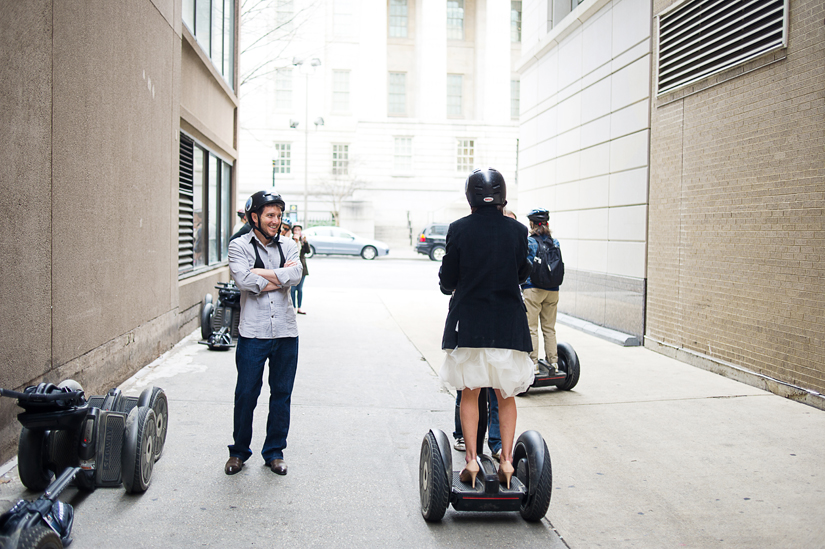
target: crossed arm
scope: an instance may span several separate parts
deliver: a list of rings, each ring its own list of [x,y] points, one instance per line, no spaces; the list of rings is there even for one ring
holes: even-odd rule
[[[258,268],[251,268],[251,272],[266,279],[268,283],[261,291],[266,292],[272,291],[281,288],[281,283],[274,270]],[[299,262],[293,260],[285,263],[284,268],[292,267]]]

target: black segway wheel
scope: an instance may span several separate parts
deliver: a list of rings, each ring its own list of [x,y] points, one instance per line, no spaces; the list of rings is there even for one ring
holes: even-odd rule
[[[435,437],[432,432],[428,432],[422,443],[419,467],[419,482],[422,517],[429,522],[437,522],[442,519],[449,504],[451,486],[448,480],[448,473],[445,469]]]
[[[580,371],[579,359],[573,347],[566,343],[558,343],[557,348],[559,367],[562,371],[566,372],[566,377],[563,383],[559,385],[559,389],[568,391],[574,388],[579,381]]]
[[[156,429],[155,454],[155,461],[161,458],[166,439],[168,427],[168,400],[163,389],[156,387],[151,387],[143,390],[138,400],[138,406],[147,406],[152,409],[155,414]]]
[[[53,473],[48,467],[47,448],[48,431],[34,431],[23,427],[20,434],[18,448],[18,472],[22,483],[29,489],[35,491],[41,491],[46,489],[52,479]]]
[[[513,457],[517,477],[527,488],[528,494],[520,508],[520,514],[526,520],[532,522],[541,520],[546,514],[550,503],[552,492],[552,470],[549,451],[543,438],[535,431],[527,431],[520,436],[514,448]]]
[[[201,335],[203,340],[208,340],[212,333],[212,318],[214,310],[214,306],[211,300],[211,295],[207,294],[210,299],[207,303],[205,299],[201,313]]]
[[[40,522],[29,528],[26,528],[21,532],[17,546],[22,549],[63,549],[64,546],[59,535],[50,528],[41,522]]]
[[[122,476],[124,488],[129,493],[144,493],[150,484],[155,460],[156,422],[153,410],[147,406],[137,406],[130,411],[127,418],[124,433],[124,440],[121,452]]]

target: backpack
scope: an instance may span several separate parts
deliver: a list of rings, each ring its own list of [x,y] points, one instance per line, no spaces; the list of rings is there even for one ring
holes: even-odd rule
[[[562,284],[564,275],[564,265],[560,248],[555,245],[551,238],[546,240],[541,237],[534,237],[538,244],[538,249],[534,259],[530,278],[532,286],[542,289],[556,288]]]

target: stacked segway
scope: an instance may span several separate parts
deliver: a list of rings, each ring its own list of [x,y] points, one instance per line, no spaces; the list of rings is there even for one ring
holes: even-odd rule
[[[28,387],[21,393],[0,388],[0,396],[15,398],[24,411],[17,416],[22,426],[18,447],[18,470],[21,482],[33,491],[47,490],[44,496],[32,502],[21,501],[0,519],[0,545],[5,549],[20,547],[61,547],[68,542],[73,518],[72,506],[57,501],[57,496],[73,480],[80,490],[90,492],[99,487],[123,486],[128,493],[143,493],[150,484],[155,462],[161,457],[166,438],[168,423],[168,403],[164,391],[157,387],[146,388],[138,397],[124,396],[119,388],[111,389],[106,396],[92,396],[87,400],[81,386],[73,380],[66,380],[56,386],[48,382]],[[55,473],[59,478],[50,484]]]
[[[161,456],[166,437],[168,422],[168,403],[164,391],[156,386],[144,390],[139,397],[129,397],[122,394],[120,389],[114,388],[105,396],[92,396],[87,400],[81,386],[73,380],[66,380],[56,386],[48,383],[28,387],[23,393],[0,389],[0,395],[19,399],[17,404],[25,410],[17,416],[22,426],[18,449],[18,469],[21,481],[27,488],[38,491],[46,488],[55,473],[60,473],[71,466],[80,468],[75,480],[79,489],[90,492],[99,487],[123,486],[129,493],[144,492],[150,484],[154,464]]]
[[[240,309],[240,291],[235,285],[233,281],[226,283],[220,282],[215,287],[218,291],[218,302],[213,304],[213,296],[207,293],[204,299],[201,312],[201,331],[202,339],[199,343],[206,345],[212,350],[226,350],[234,346],[239,335]]]

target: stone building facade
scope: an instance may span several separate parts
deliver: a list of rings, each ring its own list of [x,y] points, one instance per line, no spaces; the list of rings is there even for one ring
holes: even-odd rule
[[[232,210],[231,198],[237,149],[237,4],[231,0],[143,0],[88,3],[3,0],[0,24],[0,132],[2,136],[1,251],[0,314],[5,320],[0,338],[0,387],[17,390],[40,381],[78,380],[91,395],[109,390],[197,328],[201,298],[228,273],[221,256],[223,220]],[[0,462],[15,454],[19,429],[14,400],[0,398]],[[184,166],[183,187],[180,162],[182,142],[202,160],[201,167]],[[212,198],[218,188],[227,189],[226,198]],[[204,250],[194,251],[199,229]]]

